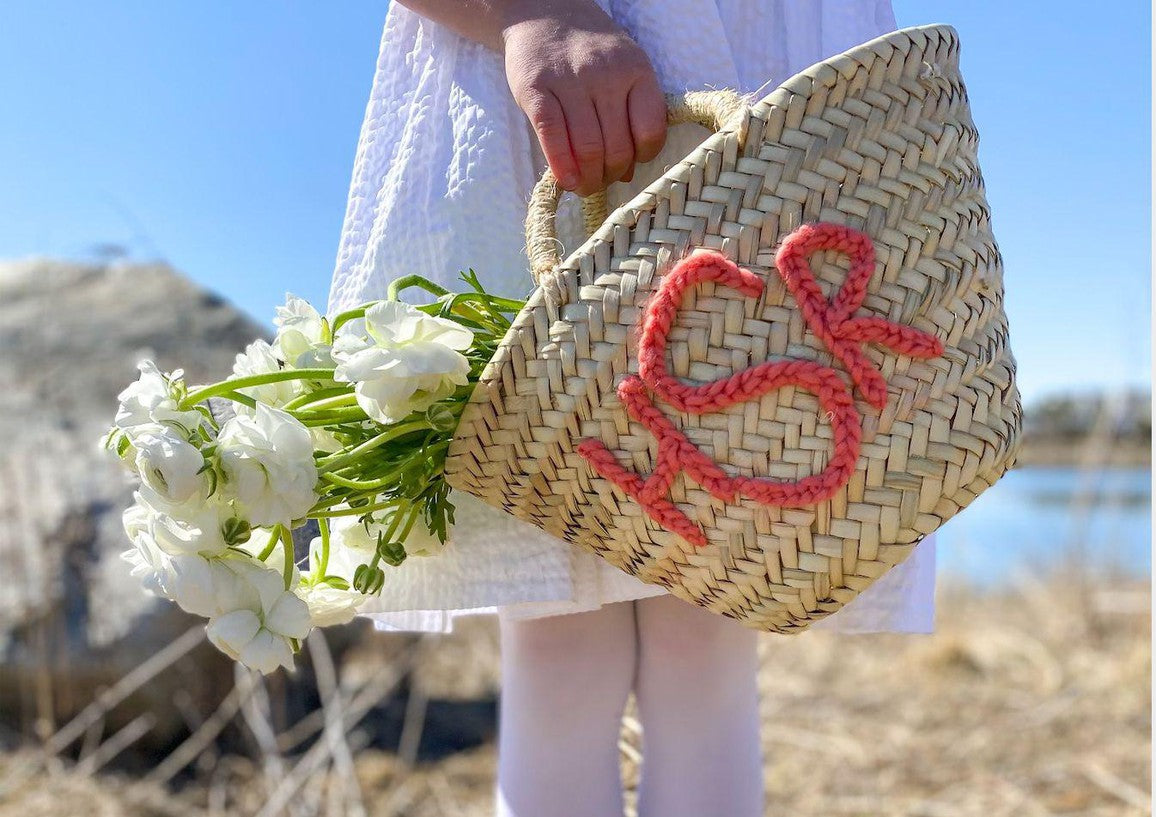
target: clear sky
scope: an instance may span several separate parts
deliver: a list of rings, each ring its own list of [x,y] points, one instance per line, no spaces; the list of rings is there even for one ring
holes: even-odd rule
[[[371,82],[386,1],[252,3],[43,0],[7,7],[0,41],[0,258],[41,255],[93,258],[101,245],[121,245],[137,259],[163,258],[264,321],[288,289],[323,306],[333,265],[358,133]],[[900,26],[946,21],[960,30],[964,72],[981,138],[980,156],[1006,267],[1007,301],[1022,390],[1028,401],[1046,393],[1089,386],[1147,384],[1150,371],[1150,12],[1147,2],[1104,3],[894,0]]]

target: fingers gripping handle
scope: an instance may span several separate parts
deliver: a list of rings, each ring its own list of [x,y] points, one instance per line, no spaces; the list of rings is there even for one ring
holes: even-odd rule
[[[555,226],[555,220],[558,204],[563,191],[551,171],[547,169],[534,187],[529,204],[526,221],[526,243],[532,277],[538,283],[558,266],[561,260]],[[668,125],[696,123],[715,131],[721,130],[747,108],[746,100],[734,91],[720,90],[667,95]],[[583,218],[586,235],[591,235],[608,217],[606,191],[582,199]]]

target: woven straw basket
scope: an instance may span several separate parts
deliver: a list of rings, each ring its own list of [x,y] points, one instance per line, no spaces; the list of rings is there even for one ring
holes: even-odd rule
[[[559,259],[552,224],[560,192],[548,173],[534,191],[527,224],[528,248],[538,287],[514,323],[468,404],[446,463],[450,483],[687,600],[761,630],[792,633],[837,610],[910,554],[916,544],[975,499],[1013,465],[1020,437],[1021,409],[1003,304],[1002,270],[977,161],[977,135],[958,68],[958,34],[948,26],[925,26],[890,33],[804,70],[751,107],[730,93],[691,94],[672,104],[671,119],[712,123],[717,132],[635,198],[605,218],[594,201],[587,209],[591,238],[564,261]]]

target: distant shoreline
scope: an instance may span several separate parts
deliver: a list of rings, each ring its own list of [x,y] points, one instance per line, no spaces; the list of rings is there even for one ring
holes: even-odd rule
[[[1115,441],[1108,449],[1090,444],[1085,440],[1064,441],[1060,440],[1044,440],[1027,438],[1016,463],[1016,467],[1033,466],[1061,466],[1103,468],[1130,468],[1151,467],[1151,446],[1149,440]]]

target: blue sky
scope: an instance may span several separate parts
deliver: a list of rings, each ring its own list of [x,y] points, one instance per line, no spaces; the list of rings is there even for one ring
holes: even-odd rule
[[[123,245],[138,259],[162,257],[264,321],[287,289],[324,305],[341,225],[358,131],[369,91],[386,2],[349,0],[338,3],[162,3],[45,0],[8,7],[0,38],[0,259],[36,255],[92,257],[99,244]],[[1150,370],[1150,23],[1148,3],[1126,2],[1097,7],[1073,2],[939,2],[894,0],[900,26],[946,21],[960,30],[964,70],[981,139],[980,155],[1006,269],[1007,304],[1025,399],[1065,389],[1148,383]]]

